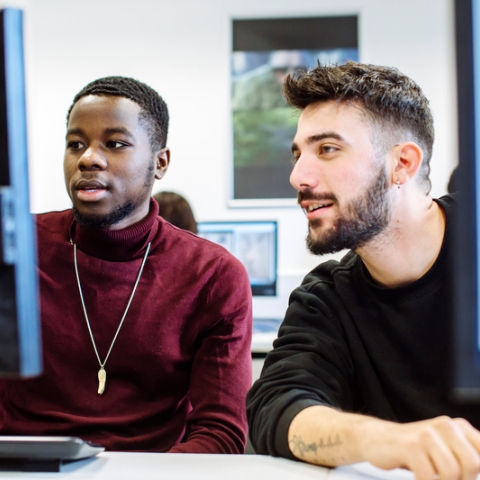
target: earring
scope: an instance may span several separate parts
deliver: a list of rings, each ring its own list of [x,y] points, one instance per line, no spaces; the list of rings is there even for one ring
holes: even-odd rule
[[[400,188],[400,181],[398,180],[396,181],[397,187],[399,190]]]

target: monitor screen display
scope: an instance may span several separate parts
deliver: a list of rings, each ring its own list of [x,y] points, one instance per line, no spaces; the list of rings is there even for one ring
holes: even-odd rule
[[[0,376],[4,377],[37,375],[41,370],[40,324],[38,302],[38,284],[36,270],[36,247],[33,220],[30,213],[29,196],[27,149],[23,51],[22,12],[16,9],[0,10]]]
[[[480,313],[480,267],[479,263],[480,241],[480,71],[480,0],[455,0],[458,109],[459,164],[456,173],[459,207],[456,217],[455,232],[455,255],[453,265],[455,280],[453,291],[455,306],[453,333],[454,343],[453,370],[453,395],[455,400],[461,402],[480,402],[480,330],[479,325]]]
[[[276,296],[277,272],[277,223],[273,221],[228,221],[224,222],[199,222],[198,227],[198,235],[222,246],[242,262],[246,269],[249,277],[253,295],[266,296]]]

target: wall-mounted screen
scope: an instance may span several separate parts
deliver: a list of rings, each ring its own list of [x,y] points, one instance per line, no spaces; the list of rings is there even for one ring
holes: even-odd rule
[[[283,82],[288,74],[315,67],[317,62],[342,64],[349,60],[358,61],[358,17],[354,15],[325,17],[234,19],[232,25],[231,97],[233,136],[233,173],[231,206],[244,206],[244,201],[267,205],[274,199],[283,206],[288,199],[294,207],[297,192],[291,187],[288,180],[291,170],[291,143],[297,128],[298,115],[287,103],[282,93]]]
[[[266,296],[276,296],[277,280],[277,221],[229,221],[224,222],[199,222],[198,227],[198,235],[224,247],[243,263],[248,273],[253,295]]]

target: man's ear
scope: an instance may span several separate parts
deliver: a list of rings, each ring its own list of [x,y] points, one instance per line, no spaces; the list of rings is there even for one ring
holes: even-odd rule
[[[168,147],[164,147],[155,154],[155,178],[158,180],[162,179],[166,172],[168,168],[170,161],[170,151]]]
[[[404,184],[416,176],[423,162],[423,151],[417,143],[413,142],[405,142],[395,146],[394,149],[392,176],[392,183],[396,185],[402,185]]]

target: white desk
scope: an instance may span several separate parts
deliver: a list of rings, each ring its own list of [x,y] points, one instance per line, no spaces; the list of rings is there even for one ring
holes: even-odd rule
[[[273,341],[277,338],[278,330],[284,318],[274,319],[270,319],[254,318],[253,323],[253,327],[251,349],[252,353],[260,353],[267,354],[273,347]]]
[[[0,480],[36,479],[55,479],[121,480],[263,480],[345,480],[379,480],[414,480],[413,474],[404,470],[396,470],[386,473],[367,464],[362,464],[334,469],[329,469],[284,459],[258,455],[225,455],[137,453],[105,452],[94,458],[63,465],[60,473],[0,472]]]

